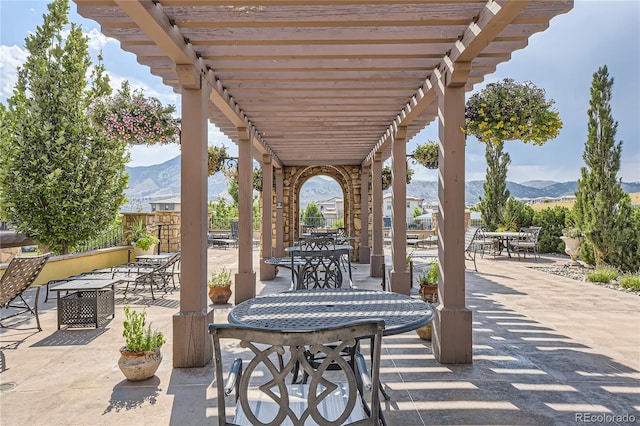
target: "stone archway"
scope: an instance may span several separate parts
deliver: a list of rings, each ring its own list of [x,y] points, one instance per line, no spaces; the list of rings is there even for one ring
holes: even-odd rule
[[[283,168],[284,180],[284,196],[285,204],[283,213],[285,224],[284,241],[285,245],[291,245],[299,237],[299,228],[298,219],[300,215],[300,191],[305,182],[312,177],[322,175],[328,176],[334,179],[342,189],[344,197],[344,225],[349,235],[355,238],[353,257],[354,263],[359,261],[359,248],[361,240],[361,225],[360,188],[361,170],[360,166],[306,166],[304,167],[287,167]]]

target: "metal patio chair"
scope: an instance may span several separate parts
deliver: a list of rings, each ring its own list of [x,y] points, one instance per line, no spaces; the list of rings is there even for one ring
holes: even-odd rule
[[[381,343],[384,321],[357,321],[344,326],[315,330],[282,331],[261,329],[229,324],[209,324],[209,332],[213,338],[217,395],[218,425],[330,425],[379,425],[381,421],[379,398],[379,376]],[[352,347],[362,338],[372,338],[370,374],[364,356],[356,353],[354,365],[349,365],[340,354],[345,347]],[[248,349],[250,353],[242,358],[238,357],[231,362],[223,360],[222,339],[234,340],[234,347]],[[286,377],[300,367],[309,378],[308,384],[288,384]],[[232,422],[227,421],[226,398],[235,391],[235,417]],[[322,362],[315,366],[309,363],[305,355],[305,348],[323,356]],[[338,363],[343,368],[339,370],[327,371],[330,363]],[[223,378],[223,366],[231,365],[226,382]]]
[[[36,291],[33,306],[28,303],[24,296],[25,291],[31,286],[42,270],[52,253],[48,253],[39,256],[31,257],[14,257],[11,261],[0,279],[0,307],[12,310],[10,314],[5,317],[0,318],[0,327],[5,328],[12,328],[2,323],[2,322],[10,318],[26,313],[30,313],[35,316],[38,330],[42,330],[39,319],[38,312],[38,302],[40,290],[40,286],[36,287]]]
[[[539,234],[541,230],[541,227],[524,227],[519,230],[527,235],[522,239],[515,239],[508,241],[512,251],[516,252],[518,254],[518,258],[520,261],[520,253],[523,253],[523,257],[526,258],[526,253],[533,253],[535,261],[539,258],[538,248],[538,244]]]

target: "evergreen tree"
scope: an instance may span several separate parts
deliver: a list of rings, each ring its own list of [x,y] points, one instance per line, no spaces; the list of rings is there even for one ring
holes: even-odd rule
[[[510,192],[506,188],[506,183],[507,171],[510,160],[509,154],[503,151],[504,143],[500,141],[496,143],[486,143],[486,149],[487,171],[484,186],[484,197],[481,196],[478,208],[481,213],[482,220],[488,229],[494,230],[503,220],[506,203],[510,196]]]
[[[588,134],[583,156],[586,166],[581,168],[581,177],[578,182],[574,212],[576,224],[584,233],[588,242],[593,248],[595,262],[597,266],[607,263],[628,270],[636,270],[640,265],[640,261],[637,256],[640,232],[634,225],[630,197],[622,189],[620,181],[617,177],[622,149],[622,142],[615,143],[615,139],[618,123],[613,120],[610,103],[612,95],[613,78],[609,78],[607,67],[603,66],[593,74],[590,105],[588,112]]]
[[[311,202],[307,206],[303,214],[303,222],[305,225],[317,227],[324,226],[324,218],[319,208],[315,203]]]
[[[124,170],[127,159],[125,144],[109,138],[91,123],[87,113],[93,100],[111,92],[101,61],[91,72],[91,85],[87,80],[87,73],[92,64],[88,52],[88,43],[79,26],[72,24],[65,39],[63,31],[68,22],[69,6],[67,0],[54,0],[48,7],[48,14],[43,15],[44,22],[25,41],[29,54],[24,66],[19,69],[17,82],[7,106],[0,105],[0,158],[0,211],[3,217],[14,225],[18,231],[25,233],[58,253],[66,253],[76,245],[96,236],[114,220],[120,207],[125,201],[124,192],[128,179]]]

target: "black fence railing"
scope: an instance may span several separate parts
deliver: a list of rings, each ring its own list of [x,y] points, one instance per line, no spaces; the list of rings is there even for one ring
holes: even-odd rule
[[[122,225],[120,224],[114,226],[95,238],[85,243],[78,246],[74,249],[74,253],[82,253],[94,250],[118,246],[123,244],[123,236]]]
[[[173,237],[179,235],[179,225],[173,224],[156,224],[149,227],[149,231],[153,233],[160,241],[156,247],[156,251],[158,254],[168,252],[174,252],[179,251],[179,243],[178,239]]]
[[[212,217],[209,224],[209,230],[213,230],[218,231],[226,230],[231,231],[231,221],[238,221],[238,218],[234,217],[223,217],[225,218]],[[253,217],[253,230],[256,231],[260,229],[261,221],[260,217]]]

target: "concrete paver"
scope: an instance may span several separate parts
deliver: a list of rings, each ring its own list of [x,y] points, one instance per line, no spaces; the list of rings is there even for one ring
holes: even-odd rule
[[[389,425],[415,426],[425,424],[566,424],[588,420],[593,424],[618,424],[640,419],[640,314],[637,296],[544,273],[531,267],[567,261],[563,258],[545,256],[537,262],[486,258],[478,260],[478,273],[467,270],[467,305],[473,312],[473,365],[443,365],[434,360],[430,342],[420,340],[414,332],[384,338],[381,378],[393,399],[382,404]],[[179,311],[179,291],[174,291],[154,301],[144,295],[133,296],[129,303],[136,308],[145,308],[155,327],[164,331],[169,341],[162,349],[164,359],[155,377],[143,382],[133,383],[126,381],[117,366],[122,337],[123,300],[121,294],[116,294],[116,318],[99,329],[57,329],[55,299],[41,305],[42,332],[0,329],[0,425],[196,425],[217,424],[213,366],[191,369],[172,369],[172,315]],[[223,266],[232,270],[237,267],[237,249],[209,249],[209,270]],[[353,277],[360,287],[379,288],[381,280],[368,277],[368,265],[356,264]],[[274,281],[258,282],[258,293],[285,290],[288,285],[288,274],[284,269]],[[231,306],[212,306],[215,322],[225,322]]]

